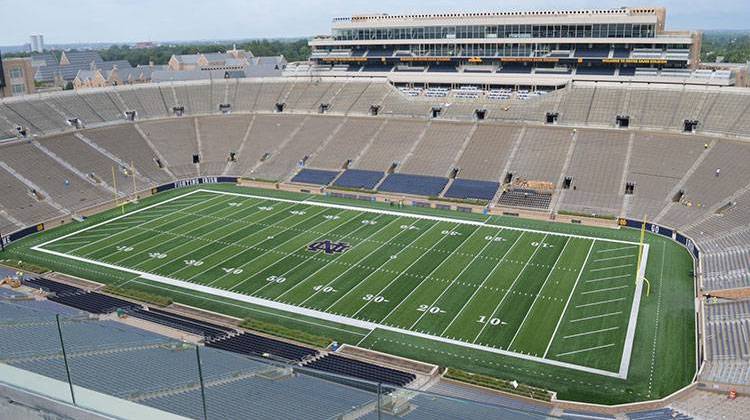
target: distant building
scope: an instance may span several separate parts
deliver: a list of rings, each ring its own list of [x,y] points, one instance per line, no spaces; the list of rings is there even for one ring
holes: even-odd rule
[[[188,71],[201,70],[205,71],[218,70],[242,70],[249,65],[250,60],[254,57],[250,51],[233,49],[223,53],[203,53],[184,55],[173,55],[169,61],[168,65],[170,70],[175,71]]]
[[[30,36],[30,50],[31,52],[42,53],[44,52],[44,39],[43,35],[39,34],[34,34]]]
[[[75,90],[102,87],[148,83],[152,81],[152,74],[157,71],[162,71],[166,69],[166,65],[154,65],[152,64],[147,66],[127,67],[120,68],[116,66],[108,70],[98,69],[80,70],[73,81],[73,85]]]
[[[156,46],[156,44],[152,42],[139,42],[135,44],[134,49],[146,49],[155,48]]]
[[[225,52],[178,55],[172,56],[165,70],[153,71],[152,82],[171,81],[202,80],[228,78],[263,77],[281,76],[287,65],[287,60],[283,56],[255,57],[250,51],[238,50],[234,48]]]
[[[40,55],[33,58],[33,64],[36,69],[34,79],[38,82],[61,87],[65,86],[68,82],[73,82],[80,70],[97,70],[106,71],[111,70],[116,67],[121,70],[133,67],[126,60],[110,61],[104,61],[97,51],[66,51],[61,54],[59,61],[50,53]]]
[[[31,59],[27,58],[11,58],[7,59],[3,59],[0,67],[0,71],[4,74],[0,79],[4,80],[4,86],[0,85],[0,98],[5,97],[16,96],[35,93],[34,77],[33,79],[34,71]]]
[[[157,70],[152,73],[151,78],[151,82],[180,81],[197,80],[220,79],[230,79],[256,77],[276,77],[281,76],[288,63],[283,56],[273,56],[269,57],[254,57],[247,59],[243,66],[236,68],[230,65],[211,67],[202,67],[199,65],[188,65],[180,68],[191,68],[188,70],[173,70],[174,67],[170,65],[165,70]],[[185,60],[185,55],[180,61],[184,64],[189,62],[193,62],[192,58]],[[174,60],[170,60],[171,65]]]

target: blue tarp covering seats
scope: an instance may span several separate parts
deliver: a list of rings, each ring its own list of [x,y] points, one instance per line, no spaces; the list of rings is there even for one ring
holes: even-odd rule
[[[456,179],[445,194],[445,197],[460,199],[477,199],[490,201],[493,198],[500,186],[499,182],[461,179]]]
[[[334,184],[336,186],[348,188],[354,188],[365,189],[372,190],[377,184],[384,176],[384,172],[376,171],[363,170],[349,169],[344,172],[341,177],[338,178]]]
[[[297,183],[302,183],[320,185],[327,185],[338,175],[338,171],[331,171],[312,169],[302,169],[291,181]]]
[[[440,193],[447,183],[449,179],[440,177],[404,174],[390,174],[380,186],[378,191],[427,196],[436,196]]]

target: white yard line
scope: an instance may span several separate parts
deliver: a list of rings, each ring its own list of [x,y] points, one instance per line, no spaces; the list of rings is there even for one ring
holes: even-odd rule
[[[403,276],[410,269],[420,261],[423,256],[426,255],[434,249],[441,243],[450,236],[448,235],[444,235],[441,238],[433,243],[428,250],[414,260],[385,286],[378,292],[373,294],[374,296],[382,295],[395,281]],[[356,316],[370,304],[372,300],[366,301],[364,305],[357,310],[352,316]],[[451,231],[457,227],[457,223],[450,229]],[[405,299],[400,301],[397,306],[404,302]],[[433,225],[438,227],[438,224]],[[407,247],[403,249],[409,249]]]
[[[460,244],[434,268],[425,276],[421,280],[410,292],[407,296],[400,301],[380,322],[384,322],[404,303],[421,287],[424,282],[428,279],[454,255],[456,251],[460,248]],[[450,284],[444,288],[440,295],[430,304],[429,309],[445,294],[461,275],[474,261],[489,244],[489,240],[479,253],[474,256],[470,263],[465,266],[458,275],[454,277]],[[468,241],[477,232],[482,228],[476,228],[473,232],[466,237],[461,243],[462,244]],[[423,317],[428,311],[424,311],[418,318],[408,329],[412,329]]]
[[[104,267],[138,275],[144,279],[197,292],[234,300],[303,316],[316,318],[344,325],[370,330],[377,328],[384,330],[439,342],[518,358],[522,359],[614,378],[622,378],[619,373],[533,356],[481,345],[446,338],[362,320],[282,303],[266,299],[249,296],[231,291],[218,289],[206,286],[139,271],[81,257],[66,254],[37,247],[31,248],[44,253]]]
[[[324,234],[318,236],[314,241],[315,242],[322,240],[322,238],[330,234],[337,229],[355,221],[357,217],[356,215],[350,219],[330,230]],[[296,269],[310,260],[309,255],[304,257],[302,261],[285,271],[280,276],[285,277],[290,273],[296,270]],[[360,222],[360,226],[347,234],[339,238],[339,240],[345,239],[359,230],[369,226]],[[255,296],[264,289],[272,284],[270,282],[263,285],[249,294]],[[334,257],[323,265],[320,269],[316,270],[313,274],[317,273],[321,269],[336,261],[338,259]],[[288,257],[294,256],[299,254],[294,253],[264,268],[261,272],[265,270]],[[383,215],[378,215],[374,220],[378,220]],[[302,279],[301,283],[306,279]],[[312,254],[314,257],[316,254]],[[279,300],[279,297],[275,298]],[[379,228],[376,232],[380,230]]]
[[[344,209],[369,213],[384,214],[412,218],[442,222],[465,224],[479,226],[484,226],[492,228],[534,233],[557,236],[596,240],[601,242],[625,244],[637,247],[639,244],[634,242],[604,238],[599,238],[582,235],[570,234],[555,232],[548,232],[539,230],[523,228],[495,225],[484,222],[451,218],[440,216],[435,216],[378,209],[314,201],[304,201],[305,205]],[[223,191],[198,189],[197,191],[211,193],[263,199],[282,202],[297,203],[302,203],[298,200],[294,200],[261,196]]]
[[[590,316],[582,318],[575,319],[570,321],[572,323],[584,321],[593,319],[597,319],[605,317],[621,315],[623,311],[617,311],[619,312],[614,312],[597,315]]]
[[[333,307],[364,283],[372,276],[381,271],[382,268],[388,264],[392,260],[388,260],[361,280],[354,286],[345,293],[326,308],[326,311]],[[434,227],[439,224],[434,224],[426,229],[405,246],[391,256],[396,257],[402,252],[403,252],[416,242]],[[384,243],[377,249],[370,254],[371,255],[392,242],[398,235],[394,235],[392,239]],[[413,226],[416,222],[416,221],[409,226]],[[399,233],[399,234],[408,231],[406,230]],[[349,271],[348,269],[345,273]]]
[[[247,226],[239,229],[245,229],[249,227],[261,226],[262,222],[285,211],[291,211],[294,206],[283,208],[279,211],[273,213],[264,217],[257,221],[248,223],[244,222],[245,217],[229,223],[241,223]],[[270,228],[275,226],[288,218],[285,217],[278,221],[262,227],[258,230],[245,237],[231,243],[226,246],[238,246],[243,241],[247,239],[248,237],[260,234]],[[234,254],[229,257],[201,271],[187,279],[187,281],[191,281],[197,277],[204,274],[209,271],[224,264],[226,262],[236,257],[238,254]],[[203,258],[205,260],[218,253],[225,251],[225,249],[221,249]],[[257,214],[257,212],[253,212],[251,214]],[[217,240],[221,240],[224,238],[220,238]],[[236,231],[231,233],[232,234],[236,233]]]
[[[592,250],[596,241],[592,241],[583,264],[582,265],[575,282],[573,288],[572,288],[562,312],[561,313],[555,328],[546,348],[543,357],[546,358],[550,348],[553,342],[559,328],[566,313],[567,309],[574,294],[581,277],[585,269]]]
[[[500,266],[507,256],[518,243],[525,233],[521,233],[514,242],[497,262],[489,273],[485,277],[481,283],[473,293],[472,295],[465,303],[451,321],[446,328],[442,331],[440,335],[443,336],[463,311],[471,302],[477,294],[483,288],[486,283]]]
[[[496,317],[496,313],[500,308],[513,289],[515,285],[527,268],[536,255],[538,251],[543,247],[540,245],[544,243],[548,235],[545,235],[539,242],[539,247],[538,245],[532,254],[526,261],[523,267],[519,272],[512,283],[507,290],[488,318],[489,319]],[[476,343],[479,338],[487,326],[491,322],[485,322],[478,333],[475,337],[472,343]]]
[[[628,361],[622,360],[620,372],[614,372],[503,350],[497,348],[428,334],[356,319],[349,317],[245,295],[240,293],[217,289],[209,286],[191,283],[140,271],[129,268],[55,251],[43,248],[48,245],[150,209],[200,192],[290,203],[303,203],[299,201],[220,191],[198,189],[189,192],[102,222],[83,229],[72,232],[31,248],[35,251],[137,275],[146,280],[220,297],[329,321],[372,331],[377,328],[412,336],[513,357],[610,377],[626,379]],[[579,238],[602,242],[638,245],[633,242],[551,232],[544,232],[538,230],[490,225],[485,222],[470,221],[445,217],[431,216],[313,201],[304,201],[305,205],[356,211],[367,213],[386,214],[407,218],[464,224],[524,232],[529,232],[573,238]],[[596,350],[593,348],[564,353],[560,355],[574,354],[579,352]],[[435,224],[417,237],[412,244],[433,228]],[[500,266],[505,256],[493,267],[493,272]],[[610,251],[633,248],[633,245],[621,248],[614,248]],[[635,329],[633,317],[628,331]],[[645,271],[645,259],[639,271]],[[518,237],[508,252],[520,241]],[[636,288],[641,291],[642,280]],[[360,283],[349,291],[347,295],[361,284]],[[176,293],[188,293],[176,290],[171,290]],[[590,247],[586,260],[592,251]],[[232,302],[218,301],[225,304]],[[601,348],[614,346],[610,344]],[[198,203],[206,203],[209,199]],[[627,349],[628,357],[631,349]],[[633,307],[637,308],[635,301]],[[481,284],[476,293],[481,289]],[[611,250],[601,250],[607,252]]]
[[[585,283],[589,283],[617,279],[630,277],[633,275],[631,274],[624,274],[622,275],[612,276],[601,278],[586,280]]]
[[[593,261],[594,263],[614,260],[626,258],[634,258],[637,256],[630,254],[626,255],[624,255],[612,257],[597,259]]]
[[[602,345],[594,347],[587,348],[573,351],[562,353],[557,354],[556,357],[569,355],[596,350],[607,348],[611,347],[616,345],[613,343],[610,344]]]
[[[114,221],[119,220],[149,209],[184,197],[199,192],[197,190],[190,193],[172,198],[156,204],[125,214],[89,227],[60,237],[52,240],[44,244],[45,245],[51,244],[74,235],[91,230],[97,227],[108,224]],[[163,216],[158,217],[154,219],[149,218],[147,221],[137,225],[138,226],[158,220],[173,214],[171,212]],[[188,208],[214,200],[215,198],[208,198],[189,206]],[[107,238],[112,237],[109,235],[104,238],[90,243],[92,245],[98,243]],[[133,226],[117,233],[119,234],[126,232],[135,228],[136,226]],[[78,248],[68,251],[72,253],[81,248]]]
[[[299,236],[292,236],[292,237],[278,244],[270,249],[265,251],[259,255],[253,258],[252,260],[245,264],[243,264],[243,267],[256,260],[271,253],[287,243],[295,239],[299,239]],[[266,265],[259,270],[255,272],[251,275],[246,277],[243,281],[232,286],[229,290],[233,290],[244,284],[258,274],[267,268]],[[326,211],[323,211],[315,214],[296,224],[292,226],[292,228],[308,220],[320,215]],[[311,230],[327,222],[332,221],[324,218],[322,221],[314,225],[310,228]],[[338,212],[336,215],[340,214],[342,212]],[[291,255],[290,253],[285,256]]]
[[[110,247],[114,247],[125,242],[129,242],[133,238],[143,234],[143,230],[148,230],[152,228],[146,228],[143,226],[151,223],[148,221],[131,227],[124,230],[101,239],[102,240],[112,239],[121,233],[132,230],[136,232],[123,238],[119,238],[115,239],[115,242],[109,244]],[[140,255],[142,251],[139,251],[135,254],[128,254],[123,251],[117,250],[106,256],[109,258],[118,255],[118,259],[113,262],[119,263],[128,259],[134,255]],[[168,216],[172,216],[176,213],[180,213],[178,209],[176,211],[164,216],[151,220],[155,221]],[[210,208],[224,203],[227,201],[220,201],[210,205],[206,208]],[[207,203],[214,199],[207,199],[202,203]],[[123,254],[125,258],[121,260],[119,258],[123,256],[117,254]],[[194,229],[191,229],[190,232],[199,228],[202,226],[199,226]],[[191,224],[195,220],[188,222],[184,224]],[[163,224],[159,224],[154,227],[157,228]],[[91,255],[91,251],[85,254]],[[87,247],[80,247],[81,250]],[[148,238],[145,242],[153,238]],[[154,247],[150,247],[146,249],[151,249]],[[171,224],[172,221],[166,222]],[[123,245],[126,247],[130,245]]]
[[[564,338],[562,339],[567,339],[596,334],[611,331],[618,330],[620,326],[614,326],[616,327],[611,327],[597,330],[574,334],[562,337]]]
[[[615,248],[605,249],[599,250],[595,253],[605,253],[618,251],[636,248],[640,245],[639,244],[633,243],[631,243],[635,246],[630,246]]]
[[[170,253],[195,241],[210,241],[213,243],[219,243],[228,236],[234,233],[234,231],[228,233],[215,239],[206,239],[205,236],[213,234],[215,230],[199,236],[192,236],[191,233],[197,230],[204,228],[206,224],[199,224],[198,226],[183,233],[164,231],[164,234],[174,236],[169,242],[174,241],[175,237],[187,240],[186,242],[181,242],[167,249],[162,249],[158,252]],[[197,248],[193,248],[181,253],[176,257],[172,256],[170,260],[163,263],[152,269],[151,272],[156,271],[183,258],[185,256],[205,246],[200,244]],[[141,257],[164,245],[164,242],[159,244],[148,246],[137,253],[129,256],[122,260],[114,261],[119,264],[132,258]],[[244,212],[247,208],[232,210],[229,215],[239,214]],[[171,273],[172,277],[190,266],[186,266]],[[146,259],[136,264],[132,268],[137,268],[141,265],[151,260]],[[257,212],[253,212],[237,220],[242,220],[257,214]],[[140,228],[149,231],[147,230],[159,231],[158,227],[152,229]],[[228,225],[224,225],[217,229],[225,228]],[[251,208],[263,202],[260,202],[250,207]],[[200,219],[192,221],[200,221]]]
[[[633,264],[624,264],[626,265],[622,265],[616,266],[606,267],[588,270],[591,272],[595,272],[608,270],[612,270],[616,269],[630,267],[635,265]]]
[[[630,287],[629,285],[624,285],[620,286],[612,287],[601,289],[592,290],[590,291],[582,292],[581,295],[587,295],[591,294],[598,293],[615,290],[618,290]]]
[[[243,269],[256,260],[272,251],[273,251],[295,238],[293,237],[276,245],[269,250],[265,250],[255,245],[250,246],[238,254],[233,255],[230,259],[235,257],[250,250],[258,249],[264,252],[244,263],[236,268]],[[324,211],[316,213],[288,227],[282,229],[285,231],[293,230],[297,226],[325,212],[325,209]],[[211,286],[215,283],[225,278],[231,274],[226,273],[209,283],[208,286]],[[329,220],[324,220],[312,227],[317,227]],[[266,227],[260,231],[262,231],[281,222],[280,221]],[[294,206],[287,208],[287,210],[295,207]],[[262,244],[265,240],[258,243]]]
[[[501,230],[491,237],[492,240],[487,240],[487,242],[462,269],[453,279],[451,282],[429,306],[429,308],[433,307],[455,283],[476,260],[493,242],[493,240],[503,231]],[[418,323],[428,312],[424,311],[418,318],[409,328],[411,329],[415,327]],[[482,228],[477,228],[464,242],[468,241],[473,235]],[[449,259],[450,255],[444,259],[438,267],[439,267]],[[421,281],[417,288],[421,286]],[[415,288],[412,292],[413,292],[417,289]]]
[[[596,302],[584,304],[576,305],[575,308],[580,308],[594,306],[622,301],[626,299],[627,298],[618,298],[614,299],[611,299],[603,301]]]
[[[312,278],[320,272],[331,265],[333,263],[339,259],[332,259],[321,267],[294,285],[290,288],[286,290],[276,298],[278,300],[288,293],[307,281],[308,279]],[[379,233],[396,221],[400,218],[394,218],[389,222],[381,226],[352,247],[352,248],[346,251],[349,252],[354,249],[358,246],[364,243],[367,243],[367,240]],[[361,228],[358,228],[346,235],[342,239],[350,236],[350,235],[367,226],[366,224],[362,224]],[[324,288],[328,286],[327,283]]]
[[[512,339],[507,348],[511,348],[513,343],[517,337],[525,323],[529,315],[542,294],[544,288],[552,275],[555,271],[555,269],[567,247],[570,242],[570,238],[568,238],[565,243],[562,250],[558,256],[555,262],[550,270],[531,305],[527,311],[521,323],[515,333]]]

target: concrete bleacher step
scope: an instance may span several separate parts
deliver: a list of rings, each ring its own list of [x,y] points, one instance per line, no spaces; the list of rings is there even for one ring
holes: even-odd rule
[[[550,207],[552,212],[555,213],[559,210],[559,207],[563,201],[563,197],[566,190],[561,189],[559,188],[562,184],[570,166],[576,146],[578,137],[578,132],[576,131],[571,138],[570,144],[568,148],[564,162],[557,182],[555,186],[555,191],[551,200]]]
[[[432,123],[432,120],[429,120],[424,126],[421,132],[416,138],[410,148],[404,156],[401,161],[400,167],[403,167],[414,154],[415,151],[424,138]]]
[[[688,180],[713,150],[717,142],[716,138],[709,143],[709,147],[703,151],[690,168],[686,171],[684,175],[671,191],[668,197],[673,197],[679,191],[684,188],[685,185]],[[662,211],[651,220],[658,223],[661,219],[676,203],[670,202],[661,210]]]
[[[138,133],[149,146],[154,155],[161,161],[163,165],[163,169],[167,172],[172,179],[178,179],[175,175],[169,168],[169,164],[168,162],[155,146],[152,141],[149,137],[138,124],[133,124],[134,127]]]
[[[11,167],[4,162],[0,160],[0,168],[4,169],[16,178],[22,183],[29,189],[34,190],[43,197],[45,202],[56,209],[62,213],[67,215],[72,213],[72,211],[66,208],[52,199],[52,196],[42,189],[37,185],[16,171]]]
[[[499,188],[497,192],[491,201],[491,203],[497,204],[503,192],[502,183],[503,179],[510,169],[510,166],[519,150],[521,144],[526,132],[526,127],[524,126],[519,131],[518,135],[508,156],[502,171],[500,175],[502,177],[497,181],[501,183],[501,188]]]
[[[248,139],[252,130],[257,116],[253,114],[248,124],[247,128],[241,141],[239,147],[237,151],[237,155],[241,160],[243,156],[243,152],[247,143],[248,143]],[[234,164],[237,164],[238,162],[227,161],[226,165],[221,175],[228,175],[230,170]]]
[[[82,172],[71,164],[60,157],[45,147],[34,139],[31,143],[38,149],[62,166],[83,180],[104,190],[109,194],[114,194],[115,190],[110,186],[108,182],[101,180],[101,183],[94,182],[88,175]],[[124,193],[120,193],[120,195],[124,195]]]
[[[373,144],[375,140],[383,130],[388,124],[389,119],[384,119],[380,125],[365,145],[360,151],[358,155],[352,159],[352,166],[356,166]]]
[[[276,156],[279,156],[281,151],[283,150],[286,145],[290,143],[301,130],[305,124],[311,117],[308,115],[301,119],[297,126],[279,143],[277,144],[276,148],[271,151],[271,155],[269,159],[256,162],[247,172],[252,173],[256,170],[262,165],[268,162],[273,160]]]
[[[478,128],[478,123],[475,122],[467,133],[461,146],[456,153],[454,158],[449,168],[447,173],[445,174],[446,178],[452,170],[457,167],[458,163],[460,160],[471,141],[471,140]]]

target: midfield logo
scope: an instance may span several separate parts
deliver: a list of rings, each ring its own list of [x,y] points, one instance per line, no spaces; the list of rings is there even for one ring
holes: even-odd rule
[[[322,251],[328,254],[341,253],[347,250],[350,246],[349,244],[342,242],[333,243],[332,241],[328,240],[318,241],[308,245],[307,250],[313,252],[317,252]]]

